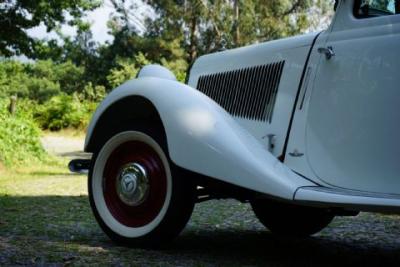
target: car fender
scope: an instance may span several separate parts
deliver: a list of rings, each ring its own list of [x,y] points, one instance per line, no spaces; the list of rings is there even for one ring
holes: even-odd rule
[[[276,158],[258,141],[235,121],[232,116],[211,99],[192,87],[170,79],[145,76],[129,81],[112,91],[98,107],[89,125],[85,142],[85,151],[89,150],[88,145],[92,137],[95,126],[102,113],[119,100],[132,96],[140,96],[150,101],[158,112],[166,133],[169,156],[174,163],[183,168],[239,186],[272,196],[292,200],[295,192],[299,187],[316,185],[293,172]]]

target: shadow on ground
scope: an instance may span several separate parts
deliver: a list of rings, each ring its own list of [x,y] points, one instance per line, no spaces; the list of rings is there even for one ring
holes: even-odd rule
[[[340,266],[346,265],[367,266],[372,265],[379,266],[398,265],[400,261],[400,250],[390,250],[378,246],[364,249],[350,245],[345,242],[339,242],[332,240],[315,237],[299,240],[277,238],[268,233],[249,231],[243,230],[239,232],[232,232],[223,230],[210,232],[203,230],[201,234],[188,234],[181,237],[171,248],[174,253],[190,255],[201,259],[203,253],[218,263],[245,265],[278,266],[311,266],[331,265]]]
[[[280,266],[361,265],[398,266],[400,262],[400,246],[395,237],[383,237],[379,240],[374,241],[381,233],[370,233],[370,236],[358,236],[360,229],[363,235],[368,234],[369,228],[360,227],[363,223],[372,222],[375,227],[384,227],[384,231],[399,236],[399,230],[397,221],[372,220],[369,214],[354,218],[346,218],[317,236],[307,239],[291,239],[277,238],[261,228],[252,221],[252,217],[245,217],[246,224],[223,224],[231,218],[233,213],[223,213],[221,218],[215,218],[212,211],[216,210],[215,205],[236,205],[235,202],[213,202],[201,204],[195,211],[194,218],[178,239],[162,250],[148,250],[120,247],[113,244],[101,231],[94,220],[89,207],[87,196],[43,196],[35,197],[23,196],[19,197],[2,195],[0,199],[0,265],[79,264],[147,265],[176,266],[236,266],[241,265],[254,266]],[[248,208],[242,204],[237,207],[239,214],[247,214]],[[339,226],[343,223],[348,224],[345,228]],[[211,214],[209,218],[203,214]]]
[[[70,151],[72,152],[67,152],[56,154],[61,157],[74,158],[89,159],[93,156],[92,155],[91,153],[87,153],[82,151]]]

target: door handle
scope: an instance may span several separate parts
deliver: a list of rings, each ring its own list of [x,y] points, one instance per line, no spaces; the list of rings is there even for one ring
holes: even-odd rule
[[[326,59],[329,60],[334,56],[335,56],[335,54],[333,50],[332,46],[327,46],[329,47],[322,47],[318,48],[318,52],[325,55]]]

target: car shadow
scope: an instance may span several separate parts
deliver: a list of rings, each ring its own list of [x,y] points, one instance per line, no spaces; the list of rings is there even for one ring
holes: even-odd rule
[[[330,236],[322,237],[313,237],[302,239],[278,237],[266,231],[242,230],[238,232],[221,230],[215,231],[210,231],[203,229],[196,232],[189,232],[185,233],[166,250],[171,253],[191,255],[192,257],[201,259],[205,254],[209,257],[213,258],[217,262],[233,262],[239,265],[250,265],[265,266],[269,265],[286,266],[311,266],[324,266],[328,265],[333,266],[353,265],[358,266],[399,266],[400,260],[400,247],[396,249],[386,247],[378,245],[372,245],[365,247],[360,244],[356,244],[344,241],[339,241],[333,240]]]
[[[87,159],[91,159],[92,155],[93,154],[81,151],[73,151],[69,152],[66,152],[57,154],[58,156],[70,158],[78,158]]]
[[[398,266],[400,262],[400,247],[397,242],[387,244],[373,240],[365,244],[363,239],[358,239],[354,237],[337,239],[335,230],[329,231],[325,234],[303,239],[277,237],[265,230],[224,228],[218,229],[199,226],[191,223],[175,241],[159,250],[148,250],[120,247],[111,242],[99,228],[91,213],[87,196],[10,196],[0,195],[0,240],[12,240],[12,246],[19,246],[18,240],[23,240],[22,245],[18,248],[26,254],[28,243],[34,253],[48,253],[53,249],[79,255],[79,247],[90,248],[101,248],[104,254],[112,256],[121,260],[129,260],[133,258],[144,265],[151,265],[158,261],[172,263],[172,265],[189,266],[294,266],[350,265],[377,266]],[[35,246],[44,240],[49,247],[41,245],[40,250],[35,251]],[[67,244],[74,244],[70,250]],[[349,234],[357,234],[356,230]],[[97,254],[93,252],[94,259]]]

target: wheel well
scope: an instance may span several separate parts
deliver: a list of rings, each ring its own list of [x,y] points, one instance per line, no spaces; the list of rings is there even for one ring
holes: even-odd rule
[[[117,101],[108,107],[101,115],[96,123],[85,150],[88,152],[97,153],[110,138],[122,130],[126,130],[127,126],[132,125],[155,125],[160,126],[159,130],[166,140],[166,135],[161,118],[155,106],[147,99],[141,96],[128,96]],[[197,190],[197,198],[196,202],[200,202],[212,199],[234,198],[242,201],[246,201],[254,198],[256,193],[251,190],[245,189],[219,180],[215,178],[202,175],[178,166],[172,162],[172,167],[179,171],[182,177],[190,177],[197,186],[201,186]],[[168,147],[163,148],[169,157]]]
[[[162,125],[162,122],[158,112],[152,102],[145,98],[140,96],[129,96],[115,102],[102,113],[96,124],[85,149],[88,152],[96,153],[109,138],[118,132],[119,128],[126,123],[158,123]]]

